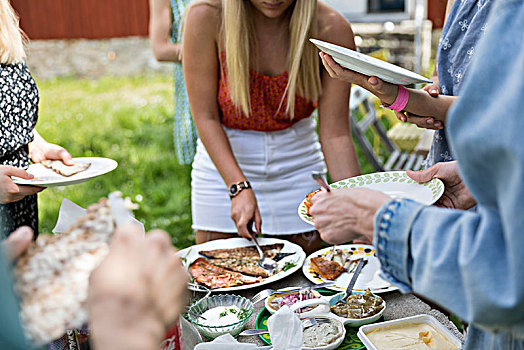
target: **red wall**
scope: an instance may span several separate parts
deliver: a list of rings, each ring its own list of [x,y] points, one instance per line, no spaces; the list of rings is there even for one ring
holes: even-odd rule
[[[148,0],[10,0],[20,17],[20,25],[30,39],[74,39],[78,38],[95,39],[132,36],[148,36],[148,23],[149,13]]]
[[[428,18],[432,21],[433,25],[433,29],[442,28],[444,22],[445,12],[447,0],[428,0],[428,9],[427,7]]]

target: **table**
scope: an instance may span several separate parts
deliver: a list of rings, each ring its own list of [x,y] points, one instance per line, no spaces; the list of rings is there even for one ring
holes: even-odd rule
[[[463,336],[449,319],[440,311],[433,308],[412,294],[403,294],[397,291],[380,294],[386,301],[387,306],[383,316],[387,320],[391,320],[421,314],[427,314],[434,317],[445,326],[461,340]],[[260,291],[267,288],[276,289],[293,286],[300,286],[313,285],[310,281],[306,279],[301,270],[298,271],[283,279],[261,287],[233,292],[232,294],[237,294],[247,298],[250,298]],[[264,306],[264,302],[260,302],[255,305],[255,311],[247,323],[245,329],[255,328],[255,320],[257,315]],[[261,346],[265,345],[258,336],[253,336],[249,337],[241,337],[237,338],[239,342],[252,343]]]

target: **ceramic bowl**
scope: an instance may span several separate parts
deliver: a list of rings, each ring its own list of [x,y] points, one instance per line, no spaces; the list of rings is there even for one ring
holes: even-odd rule
[[[342,317],[337,315],[332,312],[331,311],[329,315],[334,318],[340,321],[344,324],[352,327],[356,327],[372,323],[378,320],[383,314],[386,308],[386,303],[384,299],[382,303],[383,307],[382,310],[375,315],[363,318],[348,318]],[[344,297],[345,293],[340,293],[333,296],[329,299],[329,303],[330,307],[334,305],[338,302]],[[357,294],[364,294],[364,292],[353,292],[352,295]]]
[[[265,306],[268,311],[272,314],[279,311],[271,305],[271,301],[279,297],[291,294],[293,293],[286,293],[286,289],[287,290],[295,289],[299,287],[287,287],[278,290],[283,292],[282,293],[274,294],[265,299]],[[309,306],[314,306],[319,304],[317,303],[303,303],[310,300],[315,300],[321,298],[321,294],[315,290],[311,290],[316,299],[310,299],[298,302],[294,304],[290,307],[293,311]],[[296,314],[301,318],[305,318],[326,313],[329,312],[329,309],[325,310],[324,309],[320,310],[314,310],[318,308],[318,306],[309,311]]]
[[[311,347],[302,347],[303,350],[331,350],[336,349],[341,345],[345,338],[346,334],[346,330],[342,322],[341,322],[335,318],[330,315],[328,316],[318,317],[314,317],[318,319],[321,318],[328,319],[331,323],[335,324],[338,330],[339,330],[339,334],[335,339],[334,341],[329,344],[323,346]]]
[[[204,336],[210,339],[213,339],[221,335],[228,333],[236,337],[244,327],[249,318],[251,317],[254,311],[254,306],[251,301],[243,297],[237,295],[223,294],[216,294],[202,299],[189,307],[188,319]],[[236,322],[226,325],[221,325],[213,326],[199,323],[197,315],[198,317],[209,310],[220,306],[236,306],[241,309],[246,309],[247,313],[246,317]]]

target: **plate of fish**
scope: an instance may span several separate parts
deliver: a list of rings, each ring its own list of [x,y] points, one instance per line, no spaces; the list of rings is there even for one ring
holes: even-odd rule
[[[212,241],[186,248],[177,253],[181,258],[184,265],[188,270],[194,283],[205,286],[213,291],[221,292],[254,288],[279,280],[290,275],[302,267],[306,256],[301,247],[288,241],[272,238],[257,238],[265,257],[273,259],[277,262],[277,268],[273,272],[262,269],[258,264],[260,257],[253,243],[245,238],[232,238]]]
[[[307,257],[302,268],[305,277],[315,284],[319,284],[329,281],[335,281],[335,284],[326,288],[344,292],[360,260],[366,258],[368,262],[361,271],[353,290],[362,292],[369,289],[373,293],[383,293],[399,289],[379,276],[380,268],[380,263],[378,259],[375,255],[375,250],[373,246],[360,244],[348,244],[324,248],[313,253]]]

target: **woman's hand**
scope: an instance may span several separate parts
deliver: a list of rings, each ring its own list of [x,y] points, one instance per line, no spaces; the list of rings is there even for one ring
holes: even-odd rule
[[[400,111],[394,111],[397,119],[403,122],[408,122],[416,125],[419,127],[434,130],[439,130],[444,128],[444,123],[432,117],[424,116],[417,115],[412,113]],[[434,76],[430,79],[434,82],[426,85],[422,90],[427,92],[430,96],[434,97],[438,97],[440,93],[440,86],[438,76]]]
[[[394,84],[388,83],[381,80],[376,77],[371,77],[348,69],[344,68],[337,63],[327,53],[320,52],[321,59],[326,70],[332,78],[339,79],[354,84],[358,85],[372,93],[385,103],[392,104],[395,100],[398,93],[398,86]]]
[[[0,203],[3,204],[16,202],[27,196],[35,194],[44,190],[44,187],[32,186],[18,185],[13,182],[11,177],[15,176],[20,178],[29,180],[35,177],[31,174],[27,173],[24,169],[14,167],[6,165],[0,165]]]
[[[34,135],[34,139],[29,145],[29,157],[34,163],[38,163],[44,160],[61,160],[64,164],[69,165],[74,165],[71,154],[64,148],[55,144],[50,143],[43,139],[36,130],[33,130]]]
[[[111,244],[109,256],[91,273],[88,296],[88,308],[93,342],[96,348],[105,349],[152,349],[158,347],[165,333],[165,329],[174,321],[185,303],[185,294],[187,287],[188,276],[174,250],[167,234],[161,231],[154,231],[147,234],[145,238],[135,224],[116,228]]]
[[[444,182],[445,188],[444,192],[441,198],[437,201],[436,205],[442,207],[467,210],[476,205],[476,201],[471,194],[463,182],[458,170],[458,166],[456,161],[444,162],[438,163],[427,169],[416,171],[408,170],[407,173],[410,178],[420,183],[425,183],[435,178],[439,178]]]
[[[253,189],[245,189],[239,193],[236,197],[232,198],[231,212],[231,216],[237,228],[238,235],[249,239],[253,236],[249,233],[253,230],[251,226],[254,222],[256,233],[262,233],[261,230],[262,221],[255,195]]]
[[[319,232],[323,240],[329,243],[336,244],[340,244],[357,239],[364,239],[370,242],[373,240],[374,228],[374,218],[375,214],[381,207],[385,203],[391,199],[391,197],[382,193],[368,189],[363,188],[349,189],[335,189],[330,192],[322,191],[312,198],[313,205],[310,209],[310,213],[314,219],[315,226]]]

